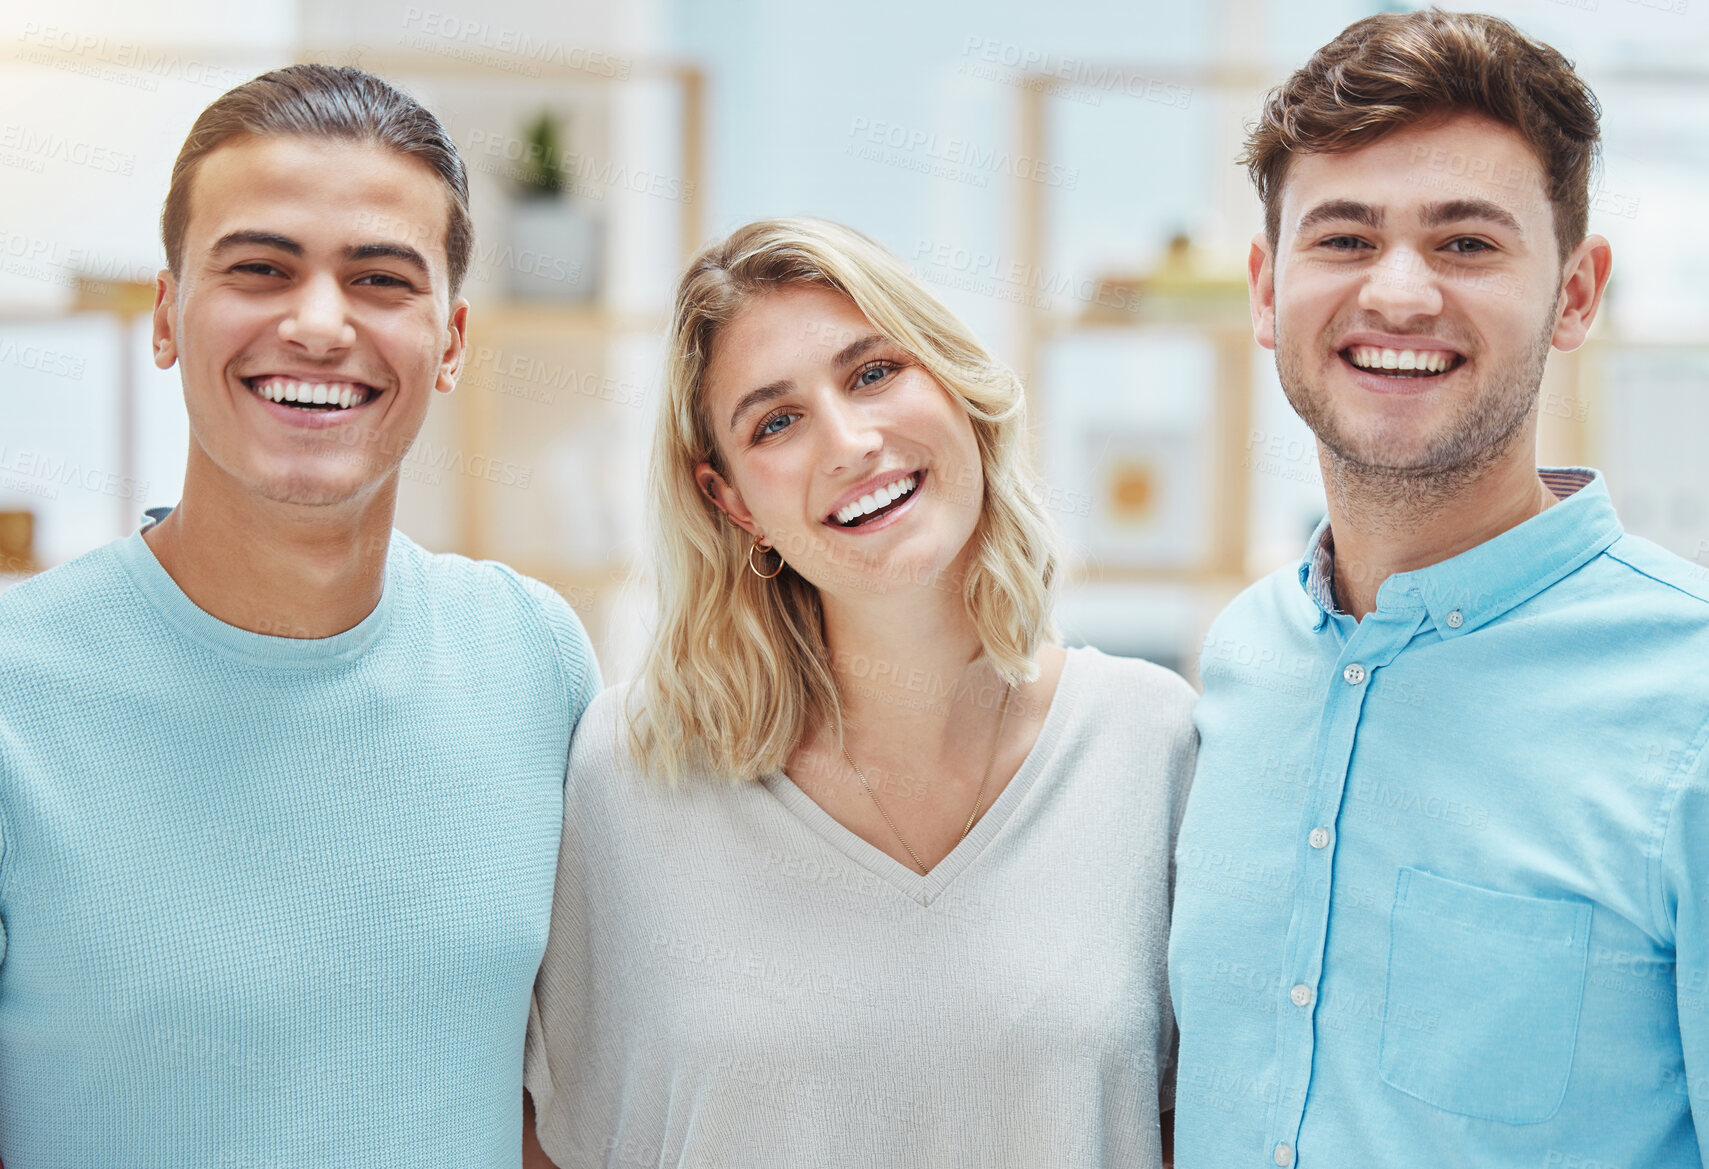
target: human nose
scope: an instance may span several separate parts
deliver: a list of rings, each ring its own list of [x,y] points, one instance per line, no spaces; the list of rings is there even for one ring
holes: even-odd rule
[[[1360,293],[1359,304],[1361,308],[1396,322],[1419,316],[1434,316],[1441,312],[1443,304],[1438,278],[1426,258],[1413,248],[1395,248],[1371,267]]]
[[[278,327],[280,339],[288,345],[305,350],[316,356],[328,355],[351,347],[355,340],[355,329],[348,317],[346,301],[341,288],[333,277],[311,279],[305,283]]]
[[[832,473],[846,471],[876,456],[883,444],[883,437],[869,403],[859,403],[837,394],[831,394],[824,410],[824,425],[822,429],[827,446],[825,463]]]

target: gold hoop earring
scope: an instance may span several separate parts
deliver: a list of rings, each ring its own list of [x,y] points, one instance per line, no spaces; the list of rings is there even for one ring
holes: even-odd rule
[[[784,562],[780,553],[778,567],[769,574],[760,571],[754,564],[753,558],[755,552],[770,552],[775,550],[772,546],[763,544],[760,538],[756,537],[748,557],[748,566],[755,575],[767,580],[775,578],[783,571]]]

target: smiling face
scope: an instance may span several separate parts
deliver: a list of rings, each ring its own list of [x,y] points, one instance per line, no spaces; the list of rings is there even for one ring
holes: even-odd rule
[[[446,190],[431,168],[382,146],[298,137],[251,137],[217,148],[196,172],[178,279],[161,274],[154,320],[155,362],[163,369],[180,362],[191,432],[191,460],[233,491],[281,503],[322,506],[370,500],[395,491],[398,466],[421,427],[431,391],[453,388],[462,357],[466,302],[449,303],[446,246],[448,211]]]
[[[967,559],[983,503],[983,473],[972,421],[964,407],[909,355],[882,335],[847,296],[821,286],[785,287],[752,300],[719,332],[702,386],[701,408],[717,444],[721,471],[703,462],[696,471],[699,484],[740,527],[775,547],[789,565],[824,594],[889,592],[900,586],[936,583]]]
[[[1541,165],[1515,130],[1469,113],[1406,127],[1354,152],[1305,154],[1292,161],[1283,189],[1278,242],[1255,241],[1250,274],[1255,328],[1260,343],[1277,350],[1278,373],[1290,403],[1337,459],[1357,467],[1404,476],[1468,472],[1510,453],[1529,460],[1537,394],[1550,344],[1569,350],[1582,340],[1590,317],[1564,312],[1563,272]],[[1594,239],[1580,245],[1565,267],[1573,270]]]

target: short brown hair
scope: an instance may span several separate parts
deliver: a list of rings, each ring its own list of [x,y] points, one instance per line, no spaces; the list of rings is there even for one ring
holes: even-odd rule
[[[474,241],[466,170],[453,141],[439,120],[418,102],[380,78],[356,68],[303,63],[268,72],[225,92],[204,110],[193,125],[174,165],[160,222],[168,266],[175,277],[181,275],[182,251],[189,218],[192,179],[205,156],[235,139],[252,136],[297,136],[378,144],[427,163],[440,178],[448,193],[449,213],[446,241],[450,295],[457,296],[469,264]]]
[[[1600,107],[1594,94],[1559,51],[1525,36],[1509,22],[1486,14],[1446,12],[1431,8],[1411,13],[1384,13],[1357,21],[1315,53],[1308,63],[1268,94],[1258,123],[1249,131],[1240,162],[1246,166],[1264,204],[1266,233],[1273,249],[1279,240],[1281,192],[1292,158],[1299,154],[1344,152],[1362,148],[1395,129],[1458,113],[1477,113],[1517,130],[1541,163],[1562,261],[1587,233],[1591,175],[1598,160]]]

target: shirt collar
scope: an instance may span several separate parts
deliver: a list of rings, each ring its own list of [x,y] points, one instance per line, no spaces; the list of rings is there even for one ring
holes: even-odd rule
[[[1443,638],[1464,635],[1531,598],[1610,546],[1623,533],[1600,472],[1586,468],[1539,468],[1539,476],[1560,502],[1508,531],[1447,560],[1412,572],[1390,575],[1378,589],[1378,609],[1422,604]],[[1297,574],[1302,588],[1312,603],[1313,630],[1321,630],[1332,613],[1338,613],[1333,590],[1334,544],[1327,516],[1314,531]]]

